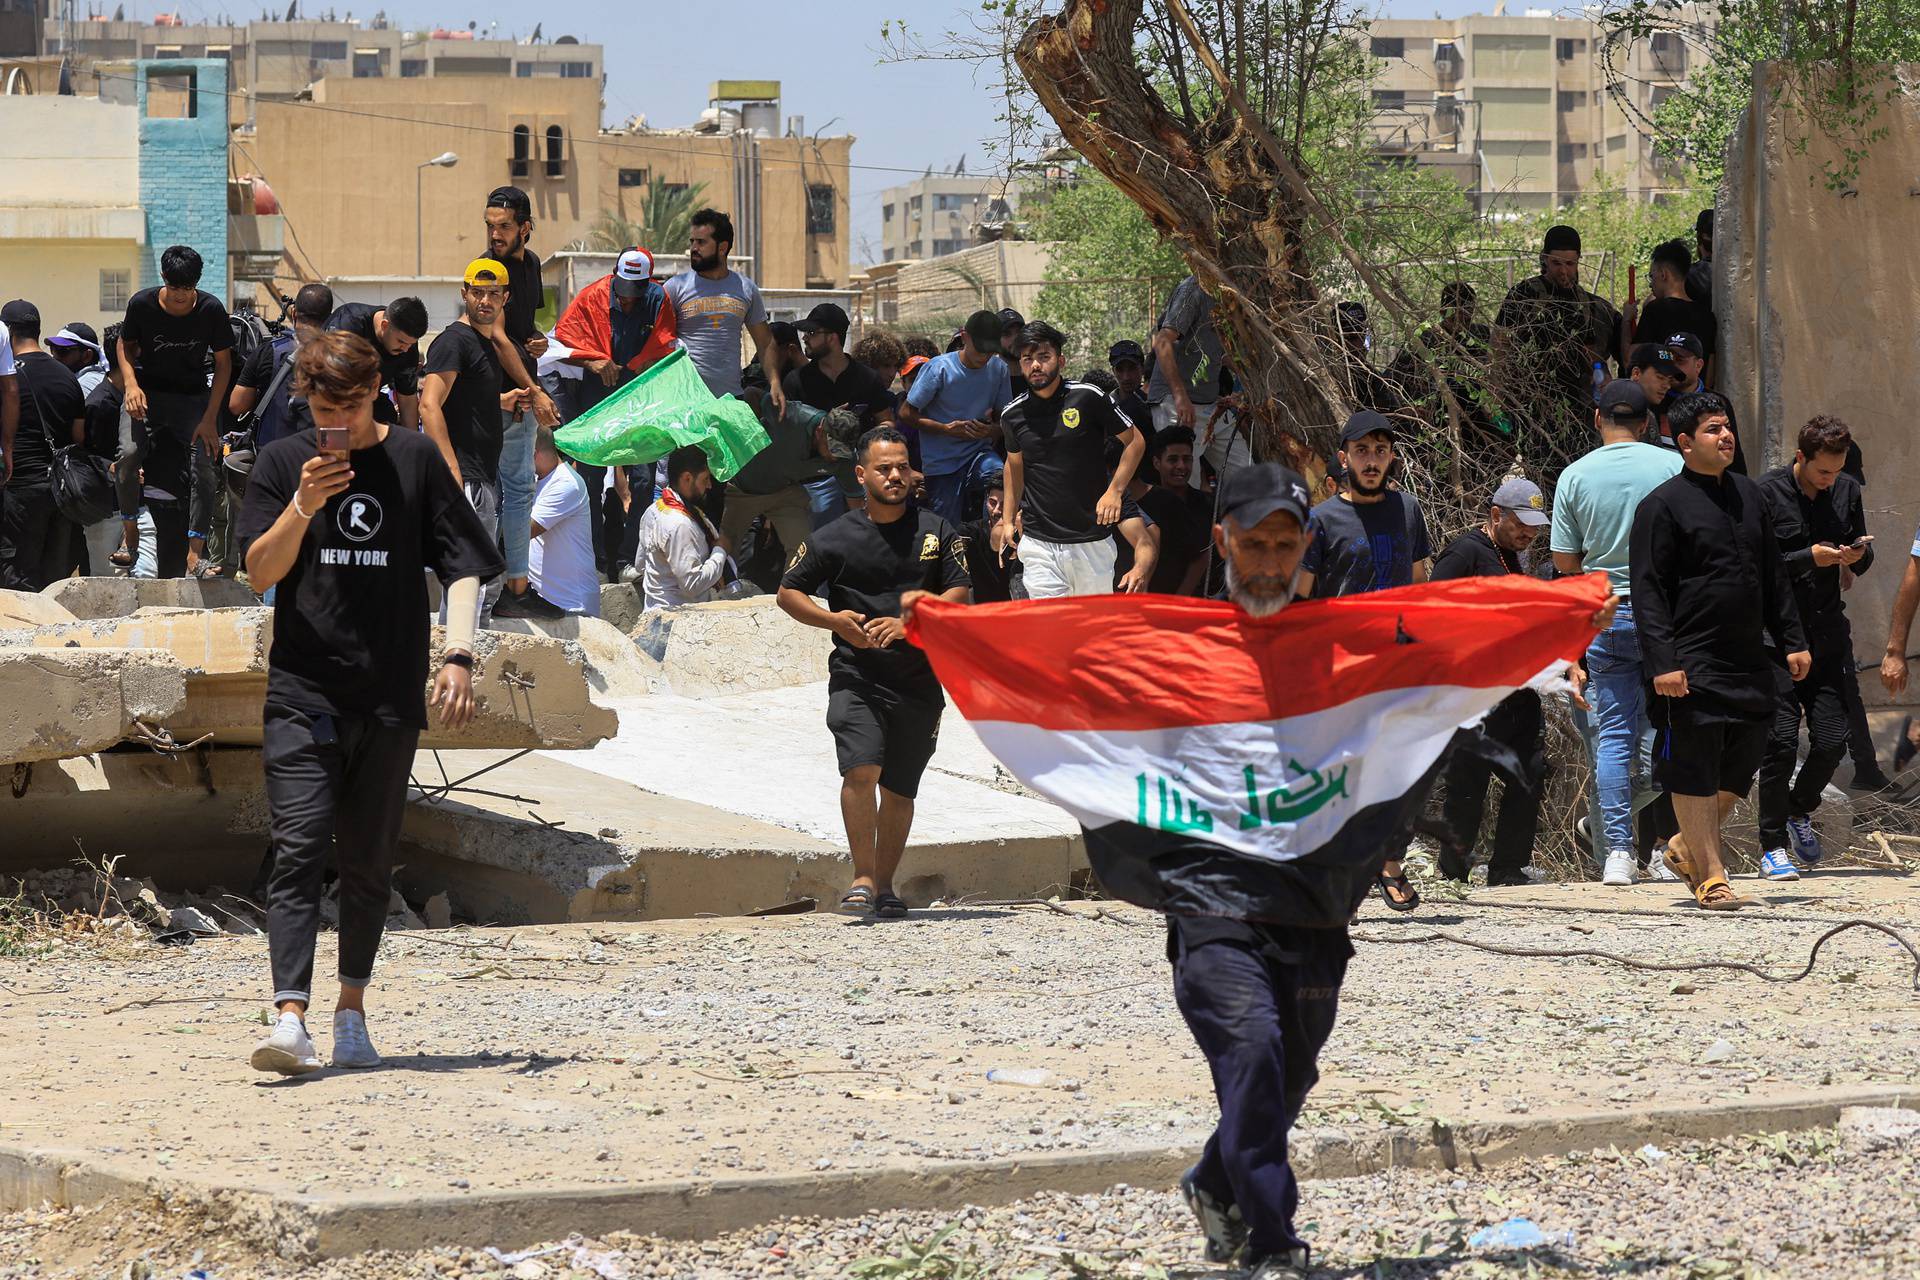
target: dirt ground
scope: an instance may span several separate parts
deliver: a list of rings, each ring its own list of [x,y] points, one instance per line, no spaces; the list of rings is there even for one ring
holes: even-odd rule
[[[1077,903],[926,911],[902,925],[866,924],[825,916],[390,934],[369,1006],[385,1069],[278,1081],[247,1069],[268,989],[263,940],[228,937],[110,957],[74,950],[0,960],[0,1145],[77,1153],[137,1176],[314,1196],[450,1194],[868,1168],[907,1161],[1199,1143],[1214,1121],[1206,1075],[1169,996],[1162,923],[1147,912]],[[1793,973],[1818,935],[1847,917],[1877,919],[1920,939],[1920,891],[1900,876],[1850,870],[1787,885],[1750,885],[1767,904],[1736,916],[1701,914],[1665,885],[1480,890],[1400,918],[1371,902],[1364,911],[1340,1019],[1302,1126],[1357,1133],[1648,1104],[1760,1099],[1773,1092],[1920,1080],[1920,1016],[1912,958],[1887,936],[1857,930],[1831,940],[1807,980],[1776,986],[1734,972],[1648,973],[1592,959],[1502,957],[1423,937],[1437,931],[1518,948],[1598,948],[1653,962],[1739,960]],[[1043,1088],[989,1083],[993,1068],[1041,1068],[1054,1074]],[[20,1251],[0,1252],[0,1277],[67,1273],[26,1270]],[[329,1003],[323,996],[313,1022],[325,1056]],[[331,939],[324,939],[318,973],[332,972]]]

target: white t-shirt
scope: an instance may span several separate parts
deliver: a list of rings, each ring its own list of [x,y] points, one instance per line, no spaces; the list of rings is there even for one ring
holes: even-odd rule
[[[599,617],[600,578],[595,559],[590,521],[592,513],[585,482],[564,462],[539,481],[532,509],[532,520],[545,530],[529,544],[530,579],[535,589],[550,602],[570,613]]]
[[[0,376],[14,376],[16,372],[16,362],[11,346],[9,329],[4,323],[0,323]]]

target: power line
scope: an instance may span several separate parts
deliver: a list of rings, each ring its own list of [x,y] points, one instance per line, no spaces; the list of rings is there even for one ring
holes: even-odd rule
[[[275,107],[298,108],[360,118],[507,137],[513,137],[513,130],[475,124],[448,122],[417,117],[368,111],[306,100],[264,99],[250,93],[228,88],[221,97]],[[600,133],[590,138],[572,137],[575,145],[592,145],[615,149],[711,158],[713,153],[697,148],[664,146],[654,143],[615,140]],[[916,178],[925,176],[925,166],[913,167],[858,164],[849,161],[847,168],[852,171],[905,174]],[[800,158],[762,157],[761,164],[786,165],[804,169],[808,162],[804,156]],[[93,73],[97,79],[136,82],[138,76],[95,68]],[[796,139],[804,144],[808,139]]]

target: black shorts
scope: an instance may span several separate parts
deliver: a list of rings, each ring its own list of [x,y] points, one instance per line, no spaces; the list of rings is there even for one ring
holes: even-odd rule
[[[1660,699],[1653,718],[1658,731],[1654,747],[1654,782],[1672,794],[1694,797],[1710,797],[1721,791],[1743,797],[1750,790],[1766,748],[1770,725],[1765,721],[1729,720],[1718,714],[1689,714],[1683,699]]]
[[[827,723],[834,737],[839,770],[843,776],[857,767],[880,766],[880,786],[909,800],[916,797],[920,779],[935,750],[943,703],[936,692],[931,698],[904,695],[890,689],[867,683],[830,684]]]

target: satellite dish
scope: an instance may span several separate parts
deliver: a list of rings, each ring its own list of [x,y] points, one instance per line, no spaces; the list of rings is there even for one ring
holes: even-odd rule
[[[566,45],[576,45],[580,43],[576,37],[569,35],[562,35],[554,41],[555,44]]]

